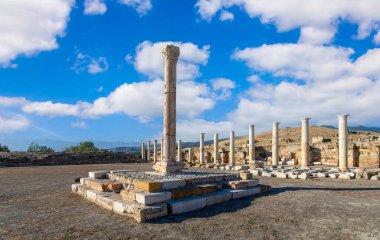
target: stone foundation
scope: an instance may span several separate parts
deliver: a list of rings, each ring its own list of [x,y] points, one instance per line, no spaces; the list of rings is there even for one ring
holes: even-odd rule
[[[132,217],[139,222],[143,222],[148,221],[169,215],[180,214],[204,208],[205,207],[244,197],[253,196],[271,190],[270,186],[259,185],[258,179],[252,179],[252,175],[245,176],[245,180],[240,178],[238,173],[215,173],[184,171],[177,173],[165,175],[154,172],[149,172],[125,170],[107,172],[103,171],[97,172],[90,172],[89,177],[81,178],[79,184],[72,184],[72,191],[88,200],[116,213]]]

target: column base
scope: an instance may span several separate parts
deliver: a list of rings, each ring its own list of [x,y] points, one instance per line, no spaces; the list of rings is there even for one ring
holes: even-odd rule
[[[180,171],[184,169],[184,165],[186,165],[182,162],[157,162],[153,165],[153,169],[157,172],[164,174],[172,173]]]

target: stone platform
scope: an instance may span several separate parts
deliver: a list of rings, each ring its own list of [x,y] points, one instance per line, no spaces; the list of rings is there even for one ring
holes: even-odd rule
[[[129,170],[122,170],[118,171],[105,171],[89,172],[89,177],[80,178],[80,184],[72,184],[72,191],[101,206],[116,213],[133,217],[137,222],[143,222],[169,215],[179,214],[201,209],[206,207],[235,199],[256,195],[271,190],[270,186],[264,185],[259,185],[258,179],[253,179],[251,174],[244,176],[234,173],[215,173],[184,171],[178,173],[167,175],[158,174],[154,172],[149,172]]]

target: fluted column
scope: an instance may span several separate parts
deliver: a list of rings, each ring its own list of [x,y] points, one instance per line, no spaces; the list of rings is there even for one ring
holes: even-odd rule
[[[278,166],[279,162],[279,122],[275,122],[273,123],[272,136],[272,166]]]
[[[176,70],[178,58],[180,54],[180,48],[173,45],[167,45],[161,49],[164,59],[164,103],[163,126],[163,157],[162,161],[155,164],[153,168],[157,171],[163,173],[172,173],[179,170],[183,169],[183,163],[176,162]]]
[[[248,148],[249,154],[249,162],[254,162],[255,160],[255,150],[254,129],[254,125],[249,125],[249,150]]]
[[[231,165],[235,165],[235,136],[234,131],[231,131],[230,134],[230,143],[229,160],[229,164]]]
[[[310,154],[309,149],[310,151],[309,136],[309,122],[310,118],[302,118],[301,121],[301,148],[302,152],[301,161],[301,168],[308,168],[310,163]]]
[[[177,156],[178,154],[177,160],[178,162],[182,162],[182,141],[180,140],[178,140],[178,152]]]
[[[219,155],[218,150],[219,138],[218,133],[215,133],[214,136],[214,164],[218,164],[219,162]]]
[[[338,115],[339,125],[339,167],[340,171],[347,171],[348,169],[348,139],[347,120],[348,114],[343,114],[345,115]]]
[[[199,147],[200,151],[200,164],[201,164],[205,163],[204,148],[204,137],[205,133],[201,133],[200,136],[200,149]]]
[[[157,140],[154,140],[153,147],[153,162],[156,163],[157,161],[157,155],[158,157],[157,148]]]

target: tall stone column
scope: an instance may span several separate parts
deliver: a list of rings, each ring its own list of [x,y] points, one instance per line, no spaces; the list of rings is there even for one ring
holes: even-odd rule
[[[178,140],[178,159],[177,157],[178,161],[178,162],[182,162],[182,141],[180,140]]]
[[[205,163],[204,148],[204,137],[205,133],[201,133],[200,136],[200,148],[199,146],[200,152],[200,164],[204,164]]]
[[[150,161],[151,153],[151,141],[148,141],[147,146],[147,161]]]
[[[345,115],[338,115],[339,125],[339,167],[340,171],[348,171],[348,139],[347,120],[348,114],[343,114]]]
[[[234,164],[235,166],[235,136],[234,131],[231,131],[230,134],[230,143],[229,160],[229,164],[233,166]]]
[[[272,138],[272,166],[278,166],[279,162],[279,122],[275,122],[273,123]]]
[[[310,118],[302,118],[301,121],[301,148],[302,152],[301,161],[301,168],[303,168],[304,169],[309,167],[310,161],[310,155],[309,132],[309,122]]]
[[[153,162],[156,163],[157,161],[157,155],[158,157],[157,150],[157,140],[154,140],[153,147]]]
[[[193,161],[193,150],[191,146],[188,150],[189,158],[189,163],[192,163]]]
[[[249,125],[249,150],[248,148],[249,154],[249,159],[248,159],[250,163],[253,163],[255,160],[255,150],[254,133],[254,125]]]
[[[141,145],[141,160],[144,161],[145,161],[145,147],[143,142]]]
[[[160,161],[164,160],[163,159],[163,139],[161,139],[161,144],[160,149],[161,147],[161,152]]]
[[[167,45],[161,49],[164,59],[164,94],[163,139],[163,157],[162,161],[157,163],[153,166],[154,170],[164,174],[168,173],[172,173],[183,169],[183,163],[176,162],[176,67],[180,51],[179,47],[172,45]]]
[[[215,133],[214,136],[214,164],[219,164],[219,155],[218,150],[219,138],[218,133]]]

